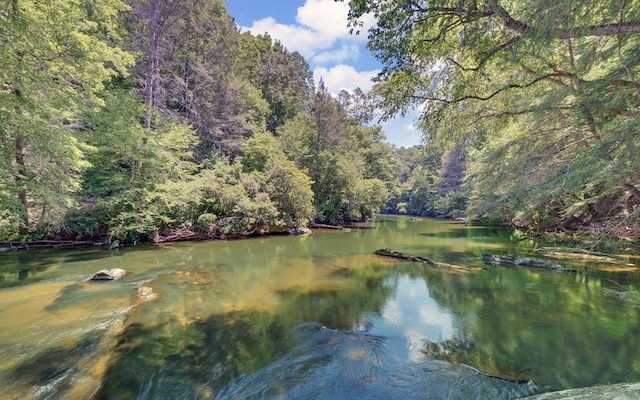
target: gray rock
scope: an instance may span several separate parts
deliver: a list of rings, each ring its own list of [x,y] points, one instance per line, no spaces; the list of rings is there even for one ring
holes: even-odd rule
[[[112,268],[110,269],[104,269],[99,271],[92,276],[91,280],[118,280],[123,277],[126,273],[126,271],[122,269],[118,268]]]
[[[298,228],[293,228],[289,229],[289,234],[291,235],[298,236],[309,235],[312,233],[311,229],[304,227],[296,227]]]

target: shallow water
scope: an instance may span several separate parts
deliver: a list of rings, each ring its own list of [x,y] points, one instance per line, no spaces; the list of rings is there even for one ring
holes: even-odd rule
[[[636,267],[577,263],[578,274],[483,265],[482,254],[531,253],[539,244],[521,239],[511,230],[492,227],[471,227],[449,222],[380,215],[371,229],[343,231],[316,231],[308,237],[270,237],[236,241],[196,242],[110,250],[101,249],[0,253],[0,399],[251,399],[255,398],[380,399],[512,399],[539,392],[605,383],[640,381],[640,311],[636,303],[611,294],[622,287],[632,293],[640,287],[640,274]],[[466,272],[383,258],[372,253],[382,247],[441,261],[486,270]],[[87,282],[88,278],[101,268],[123,268],[129,273],[119,282]],[[136,287],[150,286],[158,297],[149,303],[136,301]]]

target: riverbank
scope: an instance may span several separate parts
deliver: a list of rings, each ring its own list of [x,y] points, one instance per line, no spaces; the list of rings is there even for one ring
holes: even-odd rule
[[[634,244],[640,246],[640,225],[629,224],[624,221],[605,221],[603,222],[592,222],[586,223],[576,226],[571,229],[561,226],[556,226],[534,227],[522,225],[515,223],[509,224],[516,228],[525,230],[529,236],[536,238],[547,238],[578,242],[591,242],[595,243],[610,242],[619,245],[625,245]]]
[[[296,236],[311,234],[311,228],[349,231],[351,229],[367,229],[373,227],[373,219],[366,219],[365,221],[351,222],[343,226],[313,223],[306,226],[295,227],[281,226],[262,226],[247,232],[225,234],[219,233],[201,232],[190,230],[171,231],[164,234],[154,234],[149,236],[150,240],[138,243],[169,243],[193,241],[226,240],[233,240],[265,236],[285,236],[289,235]],[[101,246],[118,247],[122,245],[118,239],[112,242],[106,237],[96,237],[91,241],[78,241],[66,239],[34,240],[29,239],[19,240],[0,241],[0,251],[51,249],[62,248],[96,247]]]
[[[557,246],[564,247],[581,248],[587,250],[597,251],[607,253],[627,253],[631,252],[638,253],[640,250],[640,236],[632,235],[617,235],[610,232],[584,229],[576,231],[546,231],[530,230],[524,231],[524,237],[536,242],[547,243],[553,243]]]
[[[23,250],[53,249],[58,248],[73,248],[82,247],[103,246],[102,242],[82,241],[58,240],[36,240],[32,241],[0,241],[0,251]]]

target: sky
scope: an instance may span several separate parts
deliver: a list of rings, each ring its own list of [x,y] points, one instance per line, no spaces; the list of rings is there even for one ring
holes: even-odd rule
[[[316,84],[322,79],[329,90],[334,93],[339,93],[343,89],[354,89],[358,86],[367,93],[372,87],[371,79],[381,70],[382,66],[366,48],[366,28],[374,23],[372,18],[365,21],[365,28],[360,35],[350,35],[347,25],[347,3],[338,3],[333,0],[226,0],[228,12],[234,17],[237,25],[244,31],[249,31],[255,35],[267,33],[274,39],[278,40],[291,52],[296,51],[303,55],[313,70]],[[389,142],[399,146],[407,147],[419,144],[422,136],[414,125],[416,113],[406,117],[380,123]]]

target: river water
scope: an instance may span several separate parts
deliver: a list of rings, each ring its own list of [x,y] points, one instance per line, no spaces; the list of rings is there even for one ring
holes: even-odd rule
[[[0,252],[0,399],[514,399],[541,392],[599,384],[640,381],[640,309],[632,294],[640,294],[638,259],[625,254],[623,264],[577,263],[578,273],[572,273],[483,265],[482,254],[532,253],[539,244],[519,238],[515,231],[493,227],[472,227],[451,222],[379,215],[372,228],[347,231],[317,231],[305,237],[269,237],[232,241],[192,242],[109,250],[101,248],[68,251]],[[482,270],[466,271],[384,258],[373,254],[379,247]],[[121,281],[91,283],[87,278],[102,268],[122,268],[129,272]],[[148,302],[135,296],[140,287],[150,287],[156,297]]]

